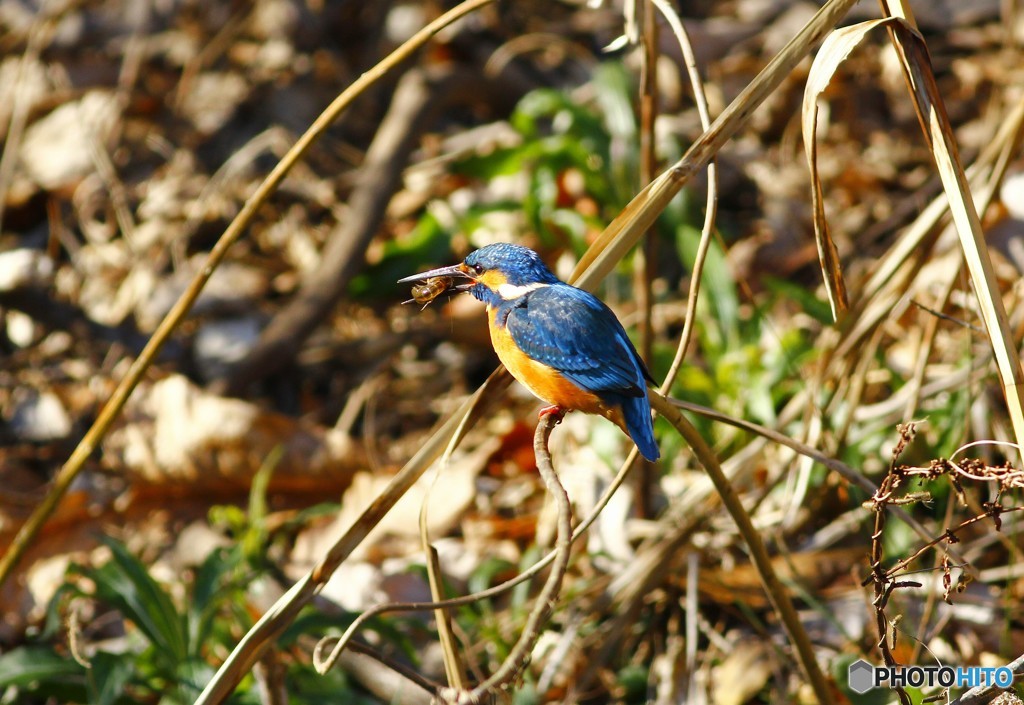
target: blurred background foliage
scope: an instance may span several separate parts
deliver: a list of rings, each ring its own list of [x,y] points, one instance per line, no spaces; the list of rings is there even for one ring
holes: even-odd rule
[[[396,280],[502,239],[537,248],[562,277],[639,190],[638,50],[603,51],[622,31],[621,6],[528,2],[489,7],[431,45],[403,73],[458,70],[436,108],[406,127],[408,146],[379,142],[405,84],[390,77],[337,123],[263,209],[182,328],[1,601],[0,702],[189,703],[260,613],[320,556],[338,531],[495,365],[479,308],[462,296],[419,310]],[[6,168],[0,162],[0,312],[3,316],[0,546],[8,542],[145,340],[256,184],[334,95],[442,9],[434,2],[261,3],[4,3],[0,97]],[[976,333],[971,290],[937,244],[931,264],[870,335],[844,349],[820,286],[797,115],[805,64],[720,157],[720,217],[705,265],[692,345],[671,395],[784,433],[880,482],[890,464],[896,424],[923,420],[900,462],[925,466],[974,439],[1008,437],[987,341]],[[557,611],[514,698],[518,702],[803,702],[806,698],[791,658],[773,646],[780,632],[730,523],[692,498],[702,479],[679,436],[660,420],[655,427],[664,462],[626,488],[577,550]],[[692,416],[734,476],[792,589],[821,656],[852,703],[876,702],[846,689],[843,673],[855,656],[878,660],[865,587],[873,517],[865,490],[746,431]],[[822,128],[828,208],[854,292],[936,190],[929,156],[881,38],[853,58],[828,95],[832,121]],[[435,481],[431,534],[441,547],[448,595],[474,592],[499,583],[536,562],[552,531],[530,444],[536,402],[512,392],[466,440],[451,469]],[[317,638],[339,634],[359,612],[381,601],[428,598],[413,510],[387,524],[239,686],[231,702],[387,702],[402,686],[351,660],[319,677],[309,659]],[[944,603],[939,552],[925,553],[926,588],[893,595],[891,613],[905,615],[897,652],[903,662],[1003,663],[1024,651],[1018,521],[1008,513],[998,534],[984,521],[960,538],[974,581]],[[1005,2],[935,10],[920,3],[920,20],[966,156],[975,157],[1020,92],[1019,29]],[[733,1],[682,6],[717,113],[816,9],[816,3]],[[676,351],[703,217],[705,183],[697,181],[666,209],[655,225],[651,371],[661,381]],[[569,417],[555,435],[555,462],[582,517],[625,455],[624,437],[604,421]],[[474,680],[492,671],[516,641],[535,591],[529,582],[504,596],[454,610],[456,633]],[[910,479],[901,492],[928,492],[906,508],[936,536],[991,502],[1017,508],[1018,491],[936,475]],[[656,144],[659,163],[674,162],[700,131],[678,54],[661,26]],[[442,679],[432,614],[411,613],[372,619],[364,642],[384,660]],[[985,216],[1016,337],[1021,334],[1019,178]],[[327,308],[310,330],[284,329],[295,345],[264,369],[238,371],[296,302],[318,297]],[[629,256],[599,291],[631,331],[638,330],[636,255]],[[894,520],[883,534],[886,566],[917,552],[923,539]],[[1011,456],[987,446],[976,457],[995,467]],[[383,172],[391,172],[394,187],[372,202]],[[941,298],[943,275],[957,284]]]

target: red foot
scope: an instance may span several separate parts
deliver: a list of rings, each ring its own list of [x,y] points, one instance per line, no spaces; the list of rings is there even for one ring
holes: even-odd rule
[[[538,414],[538,418],[541,419],[547,416],[553,416],[556,424],[560,423],[566,412],[566,410],[557,405],[550,405],[552,406],[547,406],[541,409]]]

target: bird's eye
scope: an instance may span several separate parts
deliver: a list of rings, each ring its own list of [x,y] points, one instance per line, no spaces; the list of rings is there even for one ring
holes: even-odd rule
[[[479,275],[483,273],[485,269],[483,265],[479,264],[474,264],[476,265],[472,265],[472,268],[475,273],[475,274]]]

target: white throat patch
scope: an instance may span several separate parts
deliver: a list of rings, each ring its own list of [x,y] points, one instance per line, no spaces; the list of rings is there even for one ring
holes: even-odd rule
[[[503,283],[497,288],[497,292],[501,298],[507,301],[518,298],[530,292],[551,285],[546,283],[534,283],[526,285],[514,285],[507,283]]]

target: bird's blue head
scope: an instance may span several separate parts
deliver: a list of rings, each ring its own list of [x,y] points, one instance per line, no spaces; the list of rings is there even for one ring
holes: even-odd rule
[[[475,297],[491,305],[496,305],[502,301],[513,300],[540,286],[557,283],[558,279],[548,268],[537,253],[527,247],[506,243],[496,243],[479,249],[469,254],[459,268],[474,281],[473,285],[468,289]]]
[[[468,283],[460,285],[456,288],[472,293],[476,298],[492,306],[498,306],[501,302],[517,299],[535,288],[560,282],[547,267],[536,252],[526,247],[507,243],[496,243],[481,248],[469,254],[461,264],[429,271],[400,280],[400,282],[426,279],[431,277],[442,276],[470,279]]]
[[[550,284],[558,281],[537,253],[530,249],[522,246],[508,243],[498,243],[488,245],[469,254],[462,263],[477,280],[489,279],[488,274],[496,275],[494,279],[482,283],[488,284],[490,288],[495,288],[504,282],[513,286],[527,286],[533,284]]]

